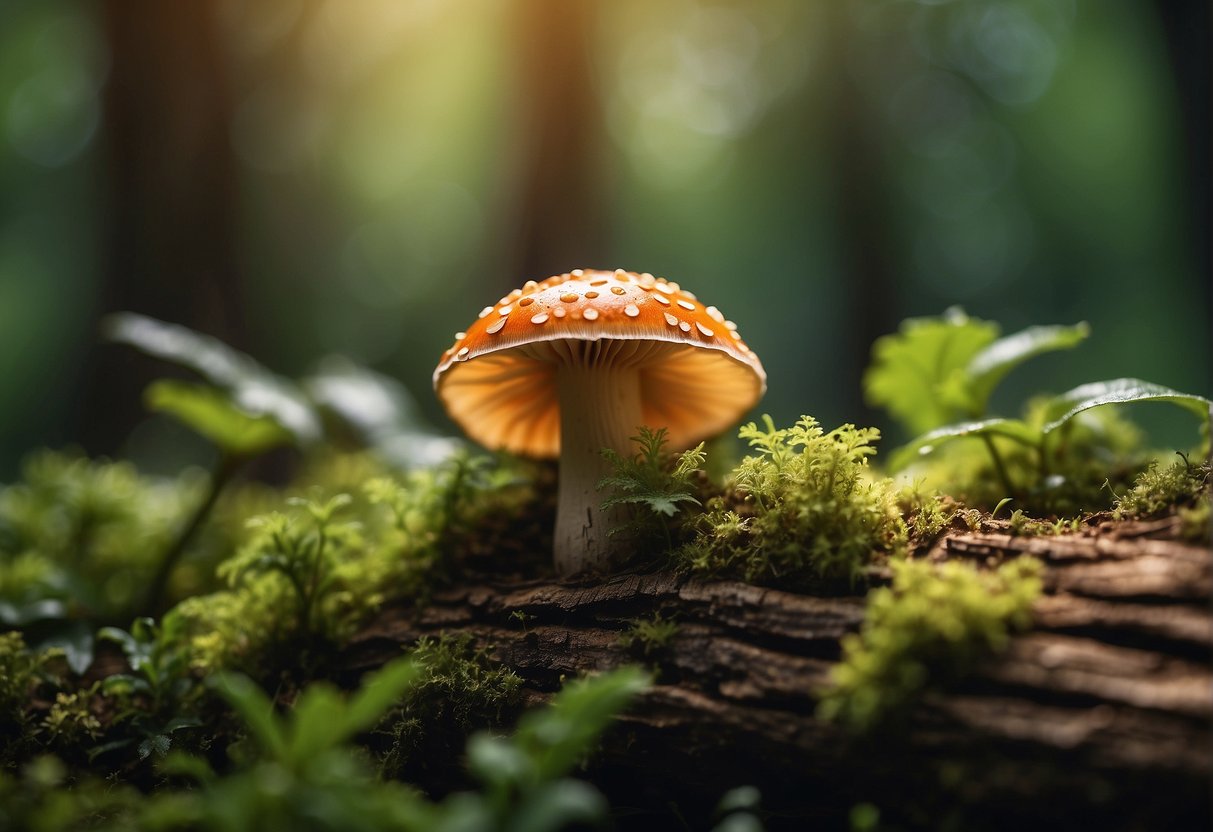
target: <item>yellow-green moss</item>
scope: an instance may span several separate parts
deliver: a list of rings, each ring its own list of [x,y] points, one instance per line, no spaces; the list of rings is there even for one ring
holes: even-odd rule
[[[861,632],[843,639],[843,659],[832,669],[832,684],[820,700],[819,715],[865,732],[905,709],[922,690],[952,681],[968,672],[981,659],[1004,648],[1012,633],[1027,629],[1031,622],[1031,607],[1041,590],[1041,564],[1032,558],[1017,558],[992,571],[982,570],[969,563],[956,561],[936,565],[921,561],[893,562],[893,585],[871,591]]]
[[[677,553],[678,561],[697,572],[739,574],[750,580],[856,577],[875,554],[903,551],[907,533],[890,480],[873,477],[867,464],[880,433],[875,429],[844,425],[826,433],[813,418],[805,416],[789,429],[776,429],[770,417],[764,417],[765,429],[751,422],[739,432],[757,452],[743,459],[732,475],[731,495],[711,501],[706,512],[697,519],[697,537]]]

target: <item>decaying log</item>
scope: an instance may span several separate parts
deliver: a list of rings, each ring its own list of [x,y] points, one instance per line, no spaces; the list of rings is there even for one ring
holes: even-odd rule
[[[597,755],[592,775],[616,806],[635,807],[623,828],[707,828],[715,801],[729,788],[750,783],[762,790],[768,828],[846,828],[849,810],[862,802],[876,805],[883,820],[902,828],[1007,828],[1193,829],[1209,827],[1213,622],[1213,556],[1208,547],[1151,537],[1171,527],[1111,523],[1069,536],[1017,537],[1006,534],[952,533],[937,543],[929,557],[992,560],[1028,553],[1046,562],[1045,593],[1035,607],[1036,626],[957,685],[930,692],[898,726],[861,739],[815,717],[816,699],[840,653],[840,638],[858,629],[865,613],[863,596],[801,594],[729,581],[704,580],[665,571],[580,582],[483,578],[440,593],[422,608],[392,608],[350,645],[347,658],[351,670],[378,665],[423,635],[465,631],[492,648],[492,655],[523,677],[528,698],[538,701],[557,688],[562,678],[640,660],[657,668],[658,682],[628,713]],[[620,645],[620,636],[634,620],[660,614],[679,623],[669,647],[647,657]]]

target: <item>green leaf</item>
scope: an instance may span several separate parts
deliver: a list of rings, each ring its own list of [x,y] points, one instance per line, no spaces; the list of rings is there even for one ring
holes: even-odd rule
[[[976,407],[965,386],[966,369],[976,356],[998,336],[997,324],[969,317],[960,309],[952,308],[939,317],[910,319],[903,322],[898,333],[880,337],[873,345],[873,360],[863,378],[865,397],[869,404],[885,408],[910,434],[919,434],[971,415]]]
[[[1073,348],[1088,337],[1090,330],[1088,323],[1081,322],[1072,326],[1033,326],[1012,335],[1000,338],[979,352],[969,363],[966,369],[967,382],[975,416],[984,413],[990,396],[998,384],[1006,374],[1030,358],[1047,352]]]
[[[218,340],[183,327],[133,313],[120,313],[108,317],[102,324],[103,335],[112,341],[127,344],[147,354],[192,370],[229,394],[232,404],[247,415],[271,417],[298,441],[305,444],[315,441],[321,434],[319,419],[301,392],[289,382],[271,372],[250,357],[231,348]]]
[[[272,417],[250,413],[239,408],[222,392],[212,387],[173,380],[160,380],[150,385],[145,392],[145,401],[150,410],[170,415],[208,439],[227,454],[238,456],[254,456],[291,441],[292,435]]]
[[[1024,421],[1001,418],[993,418],[949,425],[927,432],[898,449],[890,456],[889,465],[890,470],[897,471],[909,465],[917,458],[928,455],[942,445],[957,439],[968,437],[995,436],[1012,440],[1028,446],[1037,446],[1041,438],[1039,433]]]
[[[359,690],[348,703],[344,721],[346,731],[351,735],[371,728],[420,678],[422,669],[418,663],[407,659],[398,659],[384,667],[365,680]]]
[[[573,681],[554,697],[549,707],[526,715],[520,720],[514,739],[521,746],[527,749],[535,763],[535,773],[542,780],[556,779],[563,776],[588,753],[592,745],[614,716],[651,683],[651,676],[640,668],[626,667],[602,675]]]
[[[252,734],[273,759],[284,760],[286,747],[283,729],[279,719],[274,712],[272,702],[252,680],[240,674],[230,673],[220,673],[212,678],[211,684],[242,718]]]
[[[599,791],[587,783],[570,779],[561,779],[543,786],[523,799],[513,811],[504,827],[505,832],[555,832],[577,825],[588,825],[605,820],[609,810],[608,803]]]
[[[171,746],[171,740],[168,736],[161,734],[157,734],[143,740],[139,745],[137,751],[139,760],[145,759],[153,754],[158,758],[162,758],[167,755]]]
[[[1061,414],[1044,426],[1043,433],[1049,434],[1083,411],[1104,405],[1154,401],[1169,402],[1188,410],[1203,420],[1210,420],[1213,401],[1198,395],[1188,394],[1160,385],[1134,378],[1122,378],[1112,380],[1081,385],[1053,399],[1048,406],[1049,414]]]

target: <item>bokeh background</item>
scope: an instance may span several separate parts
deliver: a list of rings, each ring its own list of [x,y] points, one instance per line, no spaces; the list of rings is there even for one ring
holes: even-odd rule
[[[826,423],[883,421],[863,405],[860,381],[872,341],[908,316],[938,313],[954,303],[1011,331],[1032,323],[1091,322],[1093,339],[1075,352],[1043,359],[1012,374],[995,408],[1012,409],[1026,392],[1136,375],[1187,391],[1210,394],[1209,3],[1160,0],[610,0],[111,0],[0,0],[0,477],[9,478],[30,447],[67,445],[173,463],[195,451],[171,427],[145,424],[138,393],[155,367],[121,347],[98,344],[97,323],[106,312],[131,309],[218,335],[285,375],[304,373],[326,355],[341,353],[403,381],[428,419],[445,424],[428,384],[439,353],[478,310],[523,281],[580,266],[650,271],[680,282],[733,317],[768,368],[771,389],[761,408],[783,423],[809,412]]]

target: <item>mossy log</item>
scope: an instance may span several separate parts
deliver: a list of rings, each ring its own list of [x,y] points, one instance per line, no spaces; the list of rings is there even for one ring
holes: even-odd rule
[[[843,636],[859,629],[865,609],[862,594],[809,594],[661,571],[576,582],[484,578],[442,591],[422,608],[392,608],[351,644],[345,658],[351,671],[377,665],[425,634],[470,632],[524,679],[528,697],[539,700],[558,687],[561,678],[641,660],[657,669],[658,682],[623,718],[594,762],[591,775],[617,806],[636,807],[626,828],[675,828],[680,822],[703,829],[720,794],[745,783],[761,789],[769,828],[847,828],[846,816],[856,804],[873,803],[891,828],[1080,828],[1121,829],[1208,828],[1210,815],[1213,614],[1213,555],[1208,548],[1172,540],[1177,524],[1171,522],[1102,524],[1069,536],[1017,537],[1009,534],[952,532],[936,543],[929,557],[990,560],[1029,553],[1046,563],[1045,592],[1034,607],[1036,626],[960,683],[926,694],[898,724],[863,738],[815,718],[816,692],[826,685]],[[668,645],[647,655],[622,647],[620,637],[633,621],[659,614],[679,625]]]

